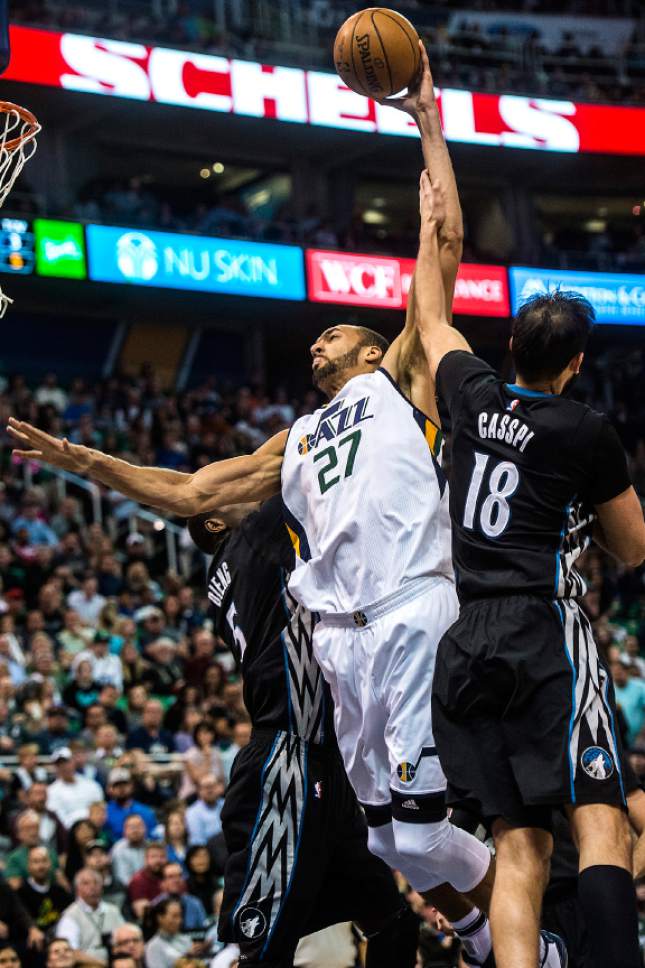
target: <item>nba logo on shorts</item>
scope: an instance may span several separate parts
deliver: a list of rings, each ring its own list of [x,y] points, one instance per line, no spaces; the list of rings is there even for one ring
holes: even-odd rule
[[[614,771],[614,764],[611,755],[603,748],[597,746],[593,746],[586,749],[581,756],[581,765],[586,774],[593,779],[600,780],[604,780],[610,778]]]

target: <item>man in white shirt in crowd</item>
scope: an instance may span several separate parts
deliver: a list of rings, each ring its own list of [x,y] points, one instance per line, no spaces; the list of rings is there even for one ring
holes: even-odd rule
[[[98,593],[98,583],[95,574],[88,570],[83,577],[81,588],[73,591],[67,596],[67,605],[78,613],[84,625],[96,627],[100,612],[108,600]]]
[[[58,818],[65,828],[69,829],[76,820],[87,817],[90,805],[95,802],[103,799],[103,792],[99,784],[95,781],[76,773],[71,750],[67,747],[62,747],[53,754],[52,761],[56,769],[57,779],[48,787],[47,806]]]
[[[223,798],[224,788],[223,782],[212,774],[206,774],[198,783],[199,798],[187,809],[185,817],[190,845],[205,845],[210,838],[221,832],[222,828],[220,816],[224,802]]]
[[[72,672],[74,672],[81,661],[88,661],[92,668],[92,675],[95,682],[102,685],[107,684],[113,685],[120,694],[123,690],[123,678],[122,665],[118,656],[109,653],[109,633],[102,631],[97,631],[89,647],[75,655],[72,665]]]
[[[118,907],[102,900],[103,881],[99,873],[84,867],[77,874],[74,880],[76,899],[63,913],[56,929],[56,937],[65,938],[76,952],[82,953],[83,966],[107,966],[109,957],[107,941],[115,929],[124,923],[124,919]]]
[[[137,814],[131,814],[125,818],[123,829],[124,836],[115,843],[111,852],[112,870],[116,881],[124,887],[128,885],[134,874],[144,866],[145,858],[146,826],[142,817]]]

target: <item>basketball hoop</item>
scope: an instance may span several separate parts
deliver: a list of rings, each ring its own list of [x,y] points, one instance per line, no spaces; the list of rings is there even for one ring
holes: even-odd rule
[[[41,127],[35,116],[27,109],[10,102],[0,101],[0,208],[4,202],[25,164],[35,153],[37,146],[36,136],[40,132]],[[12,300],[0,290],[0,317],[1,319]]]

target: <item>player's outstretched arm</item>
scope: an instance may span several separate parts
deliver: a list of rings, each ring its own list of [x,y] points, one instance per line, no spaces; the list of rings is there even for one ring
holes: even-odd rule
[[[439,258],[439,230],[445,216],[445,198],[442,186],[438,180],[431,181],[428,171],[424,171],[421,176],[420,187],[420,209],[421,217],[420,242],[415,279],[416,323],[432,379],[436,380],[437,369],[443,356],[452,350],[459,349],[470,351],[470,347],[461,333],[453,328],[447,316],[444,283]]]
[[[282,459],[287,431],[279,433],[251,455],[234,458],[209,465],[192,474],[151,467],[140,467],[97,450],[54,437],[25,422],[10,418],[7,430],[19,446],[13,452],[24,458],[33,459],[86,476],[119,492],[131,499],[177,515],[188,517],[211,510],[215,506],[223,506],[265,499],[279,491]]]
[[[456,180],[447,145],[443,133],[429,60],[424,45],[420,40],[421,66],[419,76],[405,96],[386,99],[382,103],[403,111],[414,118],[420,131],[424,163],[433,180],[442,184],[445,200],[445,217],[438,231],[439,259],[444,286],[446,317],[449,322],[452,317],[452,308],[456,278],[462,255],[464,234],[463,219]]]

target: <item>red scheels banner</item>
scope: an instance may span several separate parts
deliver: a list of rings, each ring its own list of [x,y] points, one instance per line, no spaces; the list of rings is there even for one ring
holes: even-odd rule
[[[335,74],[262,64],[219,56],[65,33],[50,32],[24,27],[12,27],[12,58],[4,79],[57,87],[70,90],[263,118],[389,135],[417,136],[416,125],[406,116],[347,89]],[[491,146],[567,152],[645,155],[645,108],[582,104],[566,100],[475,93],[464,90],[443,89],[437,92],[444,131],[449,141]]]
[[[309,299],[314,302],[396,309],[405,309],[415,260],[401,258],[308,249],[306,258]],[[500,266],[488,265],[461,264],[457,278],[453,308],[455,313],[469,315],[504,317],[511,315],[506,269]]]

